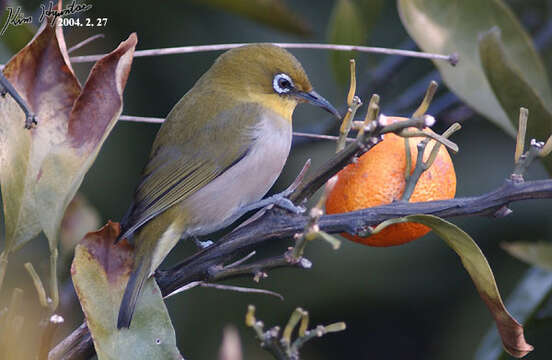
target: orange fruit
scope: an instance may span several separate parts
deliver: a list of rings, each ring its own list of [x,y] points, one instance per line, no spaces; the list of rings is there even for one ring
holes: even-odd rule
[[[384,140],[362,155],[357,162],[349,165],[339,172],[337,182],[329,194],[326,203],[326,213],[331,214],[348,212],[390,203],[400,199],[404,191],[406,182],[404,176],[406,165],[406,159],[404,139],[397,135],[390,133],[384,135]],[[439,153],[431,167],[423,173],[418,181],[409,202],[418,202],[449,199],[454,198],[456,187],[456,176],[452,161],[445,146],[440,146]],[[399,245],[416,239],[428,233],[431,229],[425,225],[414,223],[402,223],[388,226],[379,233],[366,237],[347,234],[341,235],[353,241],[372,246],[390,246]],[[423,138],[410,138],[410,149],[412,161],[411,174],[414,169],[417,156],[417,145]],[[427,159],[435,142],[431,140],[424,152],[424,160]],[[387,117],[388,123],[406,120],[406,118],[394,117]]]

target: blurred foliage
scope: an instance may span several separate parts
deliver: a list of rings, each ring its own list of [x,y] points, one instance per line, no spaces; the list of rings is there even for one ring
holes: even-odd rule
[[[527,123],[527,143],[531,138],[540,141],[545,141],[552,132],[552,97],[544,98],[539,94],[538,85],[548,90],[547,76],[541,77],[539,82],[528,82],[521,72],[512,64],[501,40],[500,31],[495,28],[480,37],[479,44],[479,50],[484,71],[490,84],[499,102],[513,125],[517,128],[520,106],[530,109],[529,119]],[[549,172],[552,173],[552,156],[548,156],[542,159]],[[540,92],[545,94],[548,92]]]
[[[209,7],[236,14],[273,28],[293,34],[305,36],[311,34],[310,25],[303,20],[288,7],[283,0],[246,0],[238,1],[216,0],[192,0],[198,4],[209,6]]]
[[[536,266],[549,271],[552,271],[552,244],[540,242],[536,243],[522,242],[514,242],[510,243],[504,243],[503,248],[511,255],[532,265]]]
[[[444,53],[458,53],[461,60],[455,68],[443,62],[435,62],[446,84],[469,105],[507,132],[512,133],[514,128],[507,115],[498,102],[487,80],[478,56],[478,36],[496,26],[502,31],[505,52],[523,73],[530,83],[548,98],[551,93],[543,63],[535,50],[531,39],[508,6],[501,0],[491,0],[483,3],[473,0],[436,1],[422,0],[399,0],[400,16],[406,28],[422,50],[429,52]]]
[[[345,241],[337,254],[324,246],[310,246],[306,254],[315,266],[307,273],[288,268],[271,272],[261,286],[284,293],[285,303],[251,294],[230,294],[199,288],[167,300],[179,348],[187,359],[215,359],[224,325],[234,323],[243,339],[244,358],[269,359],[243,324],[243,309],[251,302],[268,311],[263,317],[267,323],[281,323],[298,304],[310,309],[317,324],[345,320],[348,330],[304,346],[304,359],[364,358],[461,359],[471,358],[491,320],[467,276],[459,270],[454,254],[435,244],[432,235],[401,247],[374,249]],[[550,29],[552,6],[548,0],[509,1],[512,11],[499,1],[403,2],[384,2],[375,19],[368,19],[365,5],[373,1],[348,1],[356,5],[362,26],[369,26],[360,41],[371,46],[414,47],[400,24],[399,9],[410,33],[423,50],[460,53],[460,64],[455,68],[436,62],[446,84],[471,107],[511,133],[512,128],[485,78],[477,50],[478,34],[499,25],[506,53],[535,92],[545,99],[539,84],[547,83],[542,63],[551,71],[552,53]],[[115,47],[126,34],[137,31],[141,49],[212,43],[306,40],[277,25],[263,26],[248,20],[250,15],[234,16],[229,8],[240,2],[225,2],[223,11],[212,11],[210,6],[198,6],[198,2],[169,2],[154,9],[148,1],[96,2],[86,17],[108,17],[107,28],[64,28],[69,46],[101,31],[106,37],[78,50],[78,54],[104,53]],[[454,158],[458,179],[458,197],[479,194],[498,186],[511,171],[514,141],[481,116],[466,112],[459,100],[443,88],[428,111],[438,119],[437,128],[442,128],[462,114],[464,130],[455,138],[462,151]],[[105,220],[121,218],[129,203],[158,125],[118,123],[106,141],[80,188]],[[218,53],[184,55],[136,59],[125,93],[125,114],[162,117],[210,65]],[[551,239],[550,199],[514,204],[514,213],[505,219],[462,218],[454,221],[474,237],[492,264],[503,294],[509,293],[527,267],[498,248],[498,241]],[[429,79],[440,79],[427,61],[356,53],[359,71],[358,82],[366,100],[371,92],[381,93],[386,108],[397,110],[390,115],[404,115],[409,104],[419,103]],[[12,256],[0,301],[8,305],[13,287],[23,287],[22,306],[30,312],[40,309],[29,277],[22,269],[22,264],[32,260],[40,274],[48,273],[46,241],[34,241]],[[329,33],[329,20],[339,1],[325,0],[317,1],[287,1],[285,13],[271,21],[285,23],[294,18],[311,29],[310,42],[324,42]],[[334,80],[331,63],[325,53],[314,50],[294,50],[318,91],[334,103],[341,104],[346,95]],[[273,191],[280,191],[290,183],[308,157],[316,168],[336,151],[334,142],[296,142],[283,174]],[[548,304],[543,277],[529,283],[507,301],[514,316],[522,321],[526,318],[516,312],[516,300],[527,314],[541,314]],[[549,359],[552,355],[550,316],[537,316],[525,327],[527,340],[537,348],[526,359]],[[294,127],[303,131],[319,132],[337,128],[335,122],[317,111],[299,107],[294,118]],[[69,280],[62,285],[63,330],[56,333],[58,340],[83,320]],[[27,29],[13,26],[5,36],[22,36],[19,44],[2,37],[1,55],[3,64],[29,39]],[[406,5],[427,21],[421,29],[413,31],[404,14]],[[195,250],[191,244],[181,243],[163,267],[182,259]],[[21,332],[35,346],[33,332],[40,316],[26,317]],[[280,253],[289,243],[282,241],[259,249],[259,254]],[[21,1],[25,11],[39,18],[41,1]],[[542,178],[548,175],[538,163],[529,170],[529,178]],[[76,75],[84,82],[91,65],[75,64]],[[544,58],[541,64],[528,38],[533,36]],[[443,41],[431,49],[427,35]],[[251,287],[251,280],[245,279],[231,283]],[[70,268],[65,264],[60,270],[66,278]],[[339,41],[351,44],[357,35]],[[524,295],[535,295],[531,301],[525,301]],[[19,349],[30,355],[30,346]],[[265,4],[285,4],[281,1],[269,1]]]
[[[366,39],[365,30],[365,24],[362,18],[357,4],[352,0],[337,0],[332,11],[330,22],[328,26],[328,42],[334,44],[362,45]],[[330,53],[332,64],[337,81],[341,84],[345,84],[349,78],[349,59],[353,57],[354,52],[348,52],[334,51]]]
[[[328,26],[327,42],[334,44],[357,45],[365,45],[371,30],[377,22],[384,2],[380,0],[336,0],[331,12],[330,19]],[[358,55],[354,52],[330,51],[330,60],[332,65],[332,69],[337,82],[341,85],[346,84],[350,74],[348,64],[350,59]]]

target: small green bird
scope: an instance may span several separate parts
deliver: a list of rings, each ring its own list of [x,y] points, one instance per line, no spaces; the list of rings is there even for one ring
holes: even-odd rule
[[[326,100],[314,91],[302,66],[294,56],[282,48],[267,44],[253,44],[232,49],[221,55],[209,69],[172,109],[159,131],[153,145],[150,157],[135,193],[133,202],[121,223],[121,238],[126,238],[135,245],[134,269],[128,282],[119,311],[117,328],[129,327],[142,286],[180,239],[208,234],[231,224],[246,212],[264,203],[258,202],[270,189],[280,174],[289,154],[292,138],[292,113],[299,102],[307,102],[321,107],[339,117],[337,110]]]

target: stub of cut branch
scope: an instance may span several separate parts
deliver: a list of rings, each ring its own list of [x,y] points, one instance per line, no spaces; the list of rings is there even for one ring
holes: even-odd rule
[[[528,116],[528,109],[522,107],[520,108],[518,128],[516,142],[515,156],[514,163],[517,163],[520,159],[520,158],[524,151]]]
[[[308,330],[309,313],[301,308],[296,308],[290,317],[280,339],[278,339],[280,327],[276,326],[264,332],[264,325],[262,321],[258,321],[255,316],[255,307],[249,304],[245,319],[246,325],[254,330],[257,338],[263,348],[271,353],[277,360],[300,360],[300,350],[303,345],[310,340],[316,337],[320,337],[326,334],[345,330],[346,326],[344,322],[335,323],[325,326],[319,325],[312,329]],[[292,333],[300,322],[297,338],[292,342]]]

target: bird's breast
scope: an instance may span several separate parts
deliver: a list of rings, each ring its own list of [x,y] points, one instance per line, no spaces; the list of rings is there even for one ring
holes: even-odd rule
[[[251,132],[252,144],[247,153],[242,159],[188,199],[180,203],[192,217],[192,225],[187,232],[194,235],[201,235],[210,233],[230,224],[242,215],[239,210],[244,206],[260,200],[270,189],[281,173],[289,154],[292,137],[291,123],[287,120],[272,112],[268,112],[263,115],[255,127],[247,130]]]

